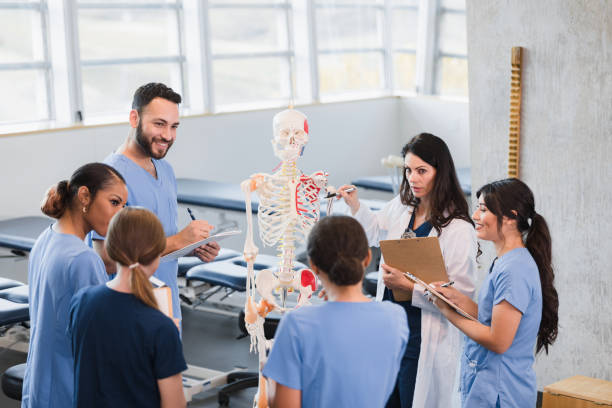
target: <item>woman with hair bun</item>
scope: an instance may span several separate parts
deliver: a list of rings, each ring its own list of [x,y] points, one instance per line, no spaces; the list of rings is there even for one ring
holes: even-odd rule
[[[89,163],[77,169],[69,180],[63,180],[48,190],[41,207],[43,213],[58,220],[39,236],[30,254],[28,269],[30,322],[30,341],[22,393],[22,407],[28,408],[45,407],[71,407],[73,400],[73,362],[67,333],[70,298],[80,289],[87,286],[102,284],[108,280],[102,259],[83,242],[85,237],[92,229],[101,234],[106,234],[110,218],[125,205],[128,193],[122,176],[110,166],[100,163]]]
[[[485,185],[477,192],[478,206],[473,214],[478,238],[493,242],[497,255],[481,287],[477,304],[453,288],[438,288],[444,295],[474,316],[478,316],[478,322],[469,320],[456,313],[443,302],[434,301],[449,321],[468,336],[462,357],[461,380],[462,407],[532,407],[536,405],[537,395],[536,378],[533,366],[535,362],[534,349],[538,352],[549,347],[556,340],[558,328],[558,296],[554,284],[554,273],[552,265],[551,238],[545,219],[536,212],[533,194],[527,185],[518,179],[505,179]]]
[[[272,407],[365,407],[383,407],[393,389],[408,336],[406,317],[402,308],[389,302],[373,302],[362,293],[362,284],[365,268],[371,260],[371,254],[363,228],[353,218],[344,216],[330,216],[322,219],[316,224],[309,235],[307,249],[311,267],[320,280],[330,301],[319,305],[299,308],[284,316],[277,331],[274,344],[262,373],[269,381],[268,397]]]
[[[117,276],[107,284],[83,289],[74,296],[71,303],[69,331],[72,337],[72,349],[75,365],[75,396],[74,407],[143,407],[184,407],[186,403],[183,392],[181,372],[187,369],[182,350],[182,345],[177,327],[171,319],[160,311],[149,279],[159,266],[161,254],[166,246],[166,237],[161,223],[153,213],[141,207],[126,207],[113,217],[106,235],[105,248],[109,257],[117,263]]]

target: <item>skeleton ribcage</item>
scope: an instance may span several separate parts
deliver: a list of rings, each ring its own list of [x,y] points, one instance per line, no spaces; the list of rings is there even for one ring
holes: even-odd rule
[[[260,238],[265,245],[274,246],[282,239],[286,242],[292,242],[296,243],[303,242],[310,230],[319,218],[319,190],[310,179],[303,175],[297,188],[296,204],[298,216],[296,222],[292,225],[294,219],[291,204],[291,190],[288,184],[288,178],[274,175],[265,180],[258,192],[259,200],[258,218]]]

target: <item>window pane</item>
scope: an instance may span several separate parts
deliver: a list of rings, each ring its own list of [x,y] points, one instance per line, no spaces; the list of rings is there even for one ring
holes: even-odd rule
[[[418,7],[419,5],[419,0],[391,0],[391,4],[394,5],[411,6]]]
[[[443,95],[468,96],[468,70],[467,59],[451,58],[444,57],[439,60],[439,81],[438,93]]]
[[[383,83],[382,55],[378,53],[358,54],[351,53],[352,54],[323,55],[319,55],[319,66],[320,88],[322,94],[356,91],[369,91],[382,89]]]
[[[39,11],[23,9],[2,9],[0,12],[0,63],[9,63],[39,61],[44,60],[44,55],[42,46],[41,23],[41,16]]]
[[[276,4],[291,3],[291,0],[209,0],[209,6],[214,7],[215,5],[236,4],[259,4],[264,3],[268,4],[272,3]]]
[[[2,89],[3,99],[2,109],[0,109],[0,122],[26,122],[49,119],[48,112],[45,78],[45,74],[44,70],[8,70],[4,71],[0,71],[0,89]]]
[[[392,19],[392,47],[395,49],[399,48],[406,49],[416,49],[418,30],[418,10],[406,10],[398,9],[393,11],[391,15]]]
[[[158,10],[142,9],[104,9],[100,10],[80,9],[79,14],[79,32],[81,57],[83,60],[94,59],[179,55],[178,31],[176,11],[163,9]]]
[[[92,3],[117,3],[124,4],[128,3],[141,4],[145,4],[149,3],[149,4],[153,1],[151,0],[79,0],[79,3],[85,3],[83,4]],[[176,3],[176,0],[154,0],[155,3],[164,3],[171,4]]]
[[[288,50],[286,11],[281,9],[233,9],[223,8],[221,9],[211,9],[209,13],[211,26],[211,38],[212,50],[213,54],[226,53],[253,52]],[[252,18],[255,11],[258,18]]]
[[[355,48],[361,48],[382,47],[381,13],[377,10],[370,8],[346,9],[324,8],[316,9],[316,21],[318,46],[320,50]]]
[[[316,0],[316,5],[320,5],[349,4],[349,5],[360,4],[366,4],[371,5],[373,4],[378,5],[382,4],[385,0]]]
[[[216,105],[222,105],[276,100],[289,98],[288,64],[286,58],[247,58],[243,59],[213,60],[213,66],[215,101]]]
[[[440,18],[440,36],[439,47],[441,52],[456,54],[467,55],[466,22],[465,14],[461,13],[443,13]]]
[[[441,0],[440,4],[442,8],[446,8],[460,10],[465,10],[466,8],[465,0]]]
[[[166,63],[168,64],[129,64],[112,66],[82,67],[82,80],[85,115],[89,116],[104,113],[127,113],[130,109],[134,91],[141,85],[150,82],[162,82],[181,94],[180,72],[178,64]]]
[[[404,91],[415,91],[415,80],[416,58],[416,54],[396,53],[394,55],[393,61],[395,88]]]

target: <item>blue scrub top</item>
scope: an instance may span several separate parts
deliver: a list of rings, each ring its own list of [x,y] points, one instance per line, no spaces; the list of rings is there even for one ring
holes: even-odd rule
[[[125,178],[128,191],[127,205],[134,206],[140,206],[148,209],[156,214],[163,226],[166,236],[171,236],[177,234],[178,230],[177,222],[178,212],[176,179],[171,165],[165,160],[151,159],[157,171],[157,179],[148,172],[130,159],[123,155],[113,153],[103,161],[117,170]],[[165,283],[172,290],[172,301],[173,317],[179,320],[181,319],[181,313],[177,278],[178,268],[178,260],[161,263],[154,275]],[[92,238],[100,240],[105,238],[94,233]]]
[[[537,395],[536,375],[533,367],[535,360],[535,349],[542,313],[542,295],[538,267],[528,250],[524,248],[517,248],[503,255],[495,261],[480,290],[478,306],[478,319],[482,324],[490,326],[494,306],[505,300],[523,314],[512,344],[505,353],[501,354],[490,351],[467,337],[462,361],[461,374],[462,407],[495,407],[498,401],[501,407],[532,407],[536,405]]]
[[[50,227],[40,235],[31,251],[28,268],[30,325],[31,323],[29,349],[22,393],[22,407],[64,408],[72,406],[73,398],[73,362],[70,337],[67,332],[69,320],[69,307],[72,296],[80,289],[88,286],[102,284],[108,281],[104,265],[100,257],[80,239],[74,235],[58,233]]]
[[[262,374],[289,388],[301,390],[302,406],[322,408],[327,407],[339,408],[344,407],[383,407],[393,388],[407,341],[408,331],[405,313],[402,308],[390,302],[329,302],[319,305],[301,307],[287,314],[282,320],[277,331],[274,344]]]

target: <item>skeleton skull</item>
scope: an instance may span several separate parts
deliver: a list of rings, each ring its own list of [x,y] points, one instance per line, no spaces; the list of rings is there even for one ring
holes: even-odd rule
[[[306,116],[302,113],[296,110],[291,109],[287,109],[275,115],[273,121],[273,125],[274,137],[272,141],[275,156],[284,161],[297,159],[301,154],[304,147],[308,141],[308,125]]]

